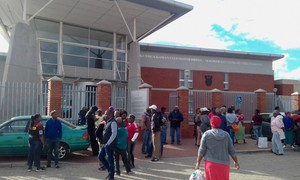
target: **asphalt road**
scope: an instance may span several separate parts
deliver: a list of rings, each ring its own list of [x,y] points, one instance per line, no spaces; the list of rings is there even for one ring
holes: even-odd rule
[[[36,179],[59,180],[65,179],[68,180],[92,180],[105,179],[107,172],[97,170],[98,166],[97,157],[88,156],[86,152],[82,152],[77,154],[73,154],[72,157],[67,160],[60,162],[61,167],[60,169],[50,168],[42,172],[27,172],[26,162],[26,158],[22,157],[15,158],[1,157],[0,162],[0,179],[9,180],[38,180]],[[277,156],[269,152],[251,153],[241,153],[237,155],[242,169],[236,171],[232,165],[230,176],[230,179],[235,180],[284,180],[300,180],[300,152],[296,152],[289,150],[282,156]],[[121,176],[116,176],[116,179],[131,180],[183,180],[188,179],[193,170],[196,159],[196,157],[182,157],[178,158],[167,158],[157,162],[152,162],[148,160],[136,160],[136,166],[133,170],[136,174],[130,175],[121,174]],[[45,163],[44,159],[42,163]],[[203,171],[203,165],[201,167]]]

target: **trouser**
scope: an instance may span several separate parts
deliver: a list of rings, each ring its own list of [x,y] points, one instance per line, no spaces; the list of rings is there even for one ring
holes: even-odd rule
[[[134,166],[134,154],[133,153],[135,145],[135,142],[131,143],[133,142],[128,142],[127,145],[128,157],[128,161],[130,165]]]
[[[272,151],[277,154],[281,154],[285,153],[283,151],[283,147],[280,137],[279,133],[276,131],[274,131],[272,137]]]
[[[144,133],[142,147],[142,152],[148,152],[149,154],[149,149],[151,142],[151,130],[144,130]]]
[[[107,146],[106,144],[104,145],[103,145],[99,153],[98,157],[100,161],[101,161],[108,171],[109,177],[110,178],[114,178],[115,169],[114,164],[114,152],[115,146],[111,145]]]
[[[90,138],[91,146],[93,155],[98,155],[99,150],[99,146],[97,141],[96,138],[95,134],[95,130],[94,128],[90,128],[89,130],[88,128],[88,133]]]
[[[34,163],[38,170],[40,167],[40,157],[42,149],[42,144],[40,140],[37,140],[29,139],[28,146],[29,144],[28,157],[28,168],[32,168],[33,162],[34,160]]]
[[[175,140],[174,134],[175,135],[176,132],[176,138],[177,144],[180,144],[180,127],[170,127],[170,131],[171,141],[173,144]]]
[[[161,143],[166,143],[167,130],[167,126],[163,127],[161,129]]]
[[[197,126],[197,144],[199,147],[201,140],[201,131],[200,126]]]
[[[128,150],[124,149],[115,148],[115,154],[114,152],[115,157],[116,167],[116,172],[120,173],[119,157],[120,155],[122,159],[122,160],[127,172],[130,172],[131,171],[130,168],[128,160],[127,151]]]
[[[160,131],[156,132],[153,132],[152,134],[153,150],[153,158],[159,158],[160,156],[160,148],[161,144],[160,139]]]
[[[58,160],[59,148],[60,140],[58,139],[47,139],[47,146],[48,150],[47,155],[47,165],[51,165],[51,161],[53,158],[52,152],[54,151],[54,159],[55,165],[58,165]]]
[[[233,131],[232,126],[227,126],[227,130],[232,140],[233,145],[234,144],[235,134]]]
[[[257,142],[258,144],[258,141],[259,137],[262,137],[262,126],[258,126],[254,125],[253,127],[253,131]]]

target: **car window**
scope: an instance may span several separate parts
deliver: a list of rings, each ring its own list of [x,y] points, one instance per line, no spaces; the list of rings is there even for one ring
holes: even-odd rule
[[[271,118],[269,114],[261,114],[261,118],[262,117],[264,122],[269,122],[270,123]]]
[[[25,130],[28,120],[24,119],[25,120],[16,120],[9,123],[3,126],[0,130],[0,132],[7,133],[21,133],[25,132]]]

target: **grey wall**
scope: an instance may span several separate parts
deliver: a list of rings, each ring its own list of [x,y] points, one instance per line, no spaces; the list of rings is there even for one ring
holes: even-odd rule
[[[6,58],[6,55],[1,55],[0,53],[0,81],[2,81],[4,71]]]

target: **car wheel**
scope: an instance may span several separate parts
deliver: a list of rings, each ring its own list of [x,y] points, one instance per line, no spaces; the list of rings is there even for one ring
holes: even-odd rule
[[[59,149],[58,152],[59,150],[58,157],[60,160],[63,159],[67,158],[70,152],[70,150],[68,146],[66,146],[68,145],[64,143],[60,143]],[[52,153],[54,158],[54,151]]]

